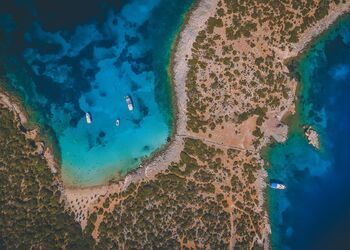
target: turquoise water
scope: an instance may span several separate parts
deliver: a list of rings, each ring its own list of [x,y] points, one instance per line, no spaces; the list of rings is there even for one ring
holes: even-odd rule
[[[272,230],[272,245],[274,249],[348,249],[350,233],[350,180],[350,156],[349,152],[350,130],[350,24],[350,16],[341,20],[328,32],[321,37],[308,51],[301,60],[298,69],[301,79],[301,88],[299,93],[298,114],[293,119],[288,139],[284,144],[274,144],[267,155],[272,166],[268,168],[269,178],[279,180],[285,183],[288,188],[284,191],[268,190],[270,215]],[[303,134],[302,126],[306,124],[313,126],[320,135],[321,149],[317,150],[308,144]]]
[[[6,88],[21,96],[31,113],[31,118],[50,134],[51,139],[56,143],[62,166],[62,175],[66,185],[97,185],[107,181],[117,174],[125,174],[128,170],[136,168],[144,157],[148,156],[165,144],[171,134],[173,118],[170,77],[168,71],[172,44],[188,10],[193,0],[141,0],[119,1],[64,1],[50,3],[43,1],[12,1],[0,5],[0,25],[3,29],[1,50],[1,73],[6,80]],[[128,111],[125,99],[126,94],[131,97],[135,107],[133,112]],[[85,111],[92,115],[92,124],[86,124]],[[115,126],[116,118],[120,119],[120,127]]]

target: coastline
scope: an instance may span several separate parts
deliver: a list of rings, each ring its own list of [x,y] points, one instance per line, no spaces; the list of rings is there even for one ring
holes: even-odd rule
[[[159,172],[166,169],[168,165],[179,160],[181,152],[183,148],[183,139],[187,132],[186,126],[187,122],[187,97],[185,84],[188,70],[186,56],[190,56],[192,45],[196,37],[196,34],[203,28],[206,21],[209,17],[215,13],[216,7],[218,0],[213,1],[209,0],[196,0],[196,1],[187,14],[183,24],[178,34],[172,47],[172,51],[170,61],[170,72],[172,81],[173,97],[173,105],[175,118],[174,121],[174,131],[171,137],[171,141],[165,145],[163,149],[155,153],[153,157],[146,158],[139,168],[134,170],[135,173],[131,173],[126,176],[124,182],[124,188],[125,188],[136,179],[137,180],[145,178],[153,177]]]
[[[287,139],[289,138],[290,134],[295,133],[296,128],[300,133],[302,129],[301,127],[295,128],[295,125],[301,126],[301,118],[299,112],[300,105],[299,101],[300,94],[302,90],[302,84],[297,66],[309,50],[318,40],[323,39],[323,37],[333,26],[338,24],[344,17],[350,14],[350,3],[348,2],[341,6],[340,10],[334,8],[330,10],[326,17],[325,17],[309,28],[303,33],[298,42],[292,45],[292,50],[281,54],[282,59],[287,68],[289,73],[293,75],[293,79],[296,83],[296,87],[294,95],[294,107],[292,112],[286,112],[283,117],[283,120],[288,127],[288,134]],[[273,167],[269,160],[269,153],[276,143],[281,143],[273,141],[267,144],[264,150],[265,152],[264,161],[268,168]],[[265,189],[266,204],[265,205],[269,214],[269,223],[271,228],[271,218],[270,214],[271,206],[271,194],[269,190]],[[273,243],[273,236],[271,231],[270,238],[270,242]]]
[[[132,183],[136,183],[143,180],[148,180],[153,178],[159,173],[166,170],[171,163],[179,160],[185,138],[190,135],[186,127],[187,121],[187,97],[185,84],[188,70],[186,56],[190,56],[192,45],[198,33],[203,27],[206,20],[215,13],[217,0],[196,0],[186,15],[184,21],[172,47],[169,69],[171,77],[173,99],[174,117],[173,121],[174,125],[170,141],[150,156],[143,160],[138,168],[130,171],[120,179],[96,186],[84,187],[74,187],[64,186],[60,176],[56,175],[60,182],[62,189],[62,196],[66,203],[67,208],[77,213],[83,210],[83,216],[76,216],[76,220],[80,222],[84,229],[86,225],[87,215],[93,210],[95,205],[99,202],[99,197],[108,197],[108,195],[124,190]],[[301,37],[298,43],[294,44],[292,50],[282,56],[285,62],[289,62],[300,58],[312,44],[316,40],[342,17],[350,11],[350,3],[340,11],[334,10],[304,33],[306,35]],[[16,114],[21,124],[27,123],[27,115],[20,107],[16,100],[8,96],[0,89],[0,102]],[[280,120],[286,119],[295,112],[296,107],[298,88],[301,84],[297,81],[296,90],[293,97],[292,95],[286,104],[289,108],[277,115]],[[259,178],[259,182],[261,189],[264,209],[269,208],[266,202],[268,189],[267,184],[267,172],[263,167]],[[46,156],[46,150],[44,155],[49,164],[55,164],[55,158],[53,153],[48,151]],[[266,147],[271,147],[271,142],[266,141]],[[80,202],[86,204],[84,208],[80,208]],[[266,233],[270,230],[270,224],[267,224]]]
[[[14,97],[7,94],[7,93],[4,89],[0,88],[0,103],[2,104],[12,112],[14,113],[17,120],[23,125],[25,125],[28,121],[26,112],[21,108],[22,106],[18,100]]]
[[[22,126],[21,130],[24,134],[26,138],[35,141],[37,149],[37,153],[41,155],[46,161],[52,173],[57,176],[56,174],[59,173],[59,170],[56,158],[54,153],[54,149],[50,145],[46,145],[40,136],[40,128],[37,126],[26,128],[26,126],[29,122],[28,118],[28,114],[26,112],[22,107],[22,103],[14,96],[8,94],[7,91],[0,87],[0,103],[14,114],[19,126]]]
[[[131,183],[136,183],[143,180],[149,180],[155,177],[159,173],[166,170],[172,162],[177,162],[180,158],[180,154],[184,145],[184,138],[187,134],[187,127],[186,129],[187,120],[186,109],[187,99],[185,83],[188,69],[186,56],[190,56],[192,45],[196,38],[198,32],[205,27],[205,23],[209,17],[215,13],[218,0],[197,0],[186,14],[185,19],[177,36],[172,47],[169,69],[171,75],[174,109],[174,127],[170,142],[150,156],[144,159],[138,168],[132,170],[120,180],[114,182],[88,187],[63,187],[63,197],[66,202],[68,208],[76,212],[84,210],[83,213],[86,217],[94,209],[94,205],[98,202],[98,197],[107,197],[111,194],[125,190]],[[87,202],[85,209],[79,209],[79,205],[76,201],[78,196],[81,202]],[[86,226],[86,219],[79,220],[83,228]]]
[[[30,135],[43,149],[42,155],[47,162],[50,169],[59,185],[62,194],[61,198],[65,203],[66,209],[75,213],[76,215],[75,219],[80,222],[83,228],[86,226],[88,214],[94,210],[94,206],[99,200],[99,198],[106,197],[110,194],[122,191],[132,183],[154,178],[158,173],[167,169],[172,162],[179,161],[181,152],[184,145],[183,141],[187,134],[186,123],[187,125],[186,108],[187,101],[185,83],[188,69],[186,56],[190,56],[192,45],[199,31],[205,27],[205,23],[209,17],[215,14],[217,4],[218,0],[213,1],[209,0],[196,0],[185,15],[184,20],[171,48],[171,54],[169,66],[169,73],[171,77],[171,87],[173,96],[174,120],[174,129],[169,142],[150,156],[145,158],[138,167],[124,176],[100,185],[84,187],[67,186],[63,183],[58,164],[59,162],[52,146],[44,145],[40,137],[40,128],[36,125],[34,129],[29,131],[32,135]],[[0,89],[0,102],[15,114],[22,126],[28,122],[28,115],[25,110],[21,108],[22,104],[14,97],[10,97],[5,90]],[[80,202],[84,202],[84,207],[80,207]],[[35,129],[35,133],[31,132]]]
[[[315,42],[322,37],[322,35],[330,29],[334,25],[340,21],[345,15],[349,14],[350,10],[350,2],[344,4],[340,10],[336,9],[331,9],[327,16],[322,19],[317,23],[305,31],[302,36],[296,44],[292,44],[292,50],[288,52],[288,53],[284,55],[284,59],[287,65],[294,60],[299,60]]]

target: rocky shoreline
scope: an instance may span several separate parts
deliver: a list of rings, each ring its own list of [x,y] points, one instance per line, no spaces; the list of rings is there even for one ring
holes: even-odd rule
[[[172,140],[165,147],[143,163],[139,168],[129,173],[123,180],[116,183],[102,185],[94,187],[83,188],[65,187],[62,183],[62,192],[67,208],[73,211],[76,215],[76,220],[80,222],[83,228],[85,227],[89,213],[94,210],[94,206],[98,201],[99,197],[109,195],[124,190],[132,183],[152,179],[160,172],[166,170],[171,163],[179,161],[181,152],[184,145],[184,138],[191,135],[186,127],[187,123],[187,106],[186,79],[188,71],[187,58],[191,56],[191,49],[199,31],[203,29],[208,18],[215,14],[218,0],[200,0],[190,12],[185,24],[174,47],[171,66],[171,70],[173,79],[176,109],[175,130]],[[292,50],[280,51],[279,55],[282,60],[288,60],[300,56],[313,40],[323,32],[342,15],[350,10],[350,2],[340,10],[330,10],[330,13],[307,31],[301,38],[298,43],[292,45]],[[287,139],[288,127],[280,122],[286,112],[293,113],[295,108],[295,93],[285,102],[286,109],[280,113],[272,114],[268,120],[264,124],[265,129],[264,145],[268,144],[271,137],[281,143]],[[27,137],[34,140],[38,143],[38,147],[42,147],[42,153],[48,163],[51,170],[54,174],[58,174],[57,166],[51,149],[40,144],[39,131],[35,129],[25,133]],[[25,124],[28,122],[26,114],[20,107],[18,103],[5,93],[0,92],[0,103],[16,114],[16,116],[21,124]],[[304,130],[309,143],[319,149],[320,145],[317,133],[314,129],[309,126],[305,126]],[[258,179],[261,194],[259,196],[260,204],[262,204],[265,196],[267,173],[263,168]],[[265,234],[270,234],[270,228],[267,224]],[[262,238],[269,238],[266,235]],[[296,85],[297,81],[292,83]]]
[[[18,103],[14,99],[14,98],[9,96],[4,90],[0,89],[0,103],[5,107],[15,114],[16,119],[22,124],[26,124],[28,122],[27,117],[27,116]]]
[[[191,47],[199,31],[204,28],[204,24],[209,17],[215,14],[217,1],[203,0],[198,2],[196,8],[192,10],[183,30],[180,35],[176,45],[172,60],[172,71],[175,96],[175,100],[177,107],[175,132],[171,142],[167,146],[164,150],[160,152],[142,166],[126,176],[125,179],[117,184],[82,189],[76,188],[69,188],[64,191],[68,202],[74,201],[76,197],[80,197],[86,195],[96,194],[105,196],[125,189],[128,185],[142,180],[154,178],[156,174],[166,169],[171,162],[175,162],[179,160],[180,153],[183,148],[183,140],[189,133],[186,127],[187,121],[187,109],[186,79],[188,68],[186,58],[191,55]],[[308,30],[298,43],[293,46],[292,50],[284,52],[280,54],[281,59],[287,61],[301,55],[311,42],[316,38],[338,19],[342,15],[348,11],[350,7],[350,3],[339,12],[330,12],[329,15]],[[286,113],[295,114],[295,107],[296,95],[289,97],[285,104],[287,108],[282,113],[275,114],[275,118],[270,121],[273,125],[269,137],[273,137],[277,142],[283,142],[287,139],[288,127],[281,123]],[[258,181],[262,193],[259,195],[260,205],[265,206],[262,201],[266,199],[266,186],[267,172],[262,170]],[[271,234],[270,224],[266,224],[263,238],[268,239],[268,235]],[[93,206],[97,199],[91,199],[92,202],[89,207]],[[265,137],[265,146],[271,141]],[[269,242],[264,243],[265,248],[269,248]],[[297,82],[295,80],[294,84],[296,93]],[[86,225],[86,221],[81,221],[82,225]]]
[[[105,196],[126,189],[131,183],[135,183],[140,181],[154,178],[156,174],[167,169],[171,163],[179,161],[184,142],[184,138],[187,134],[187,130],[186,126],[187,122],[186,107],[187,102],[186,87],[186,80],[188,69],[186,58],[191,55],[191,49],[194,42],[199,31],[205,27],[205,23],[209,17],[215,14],[217,4],[219,0],[202,0],[195,4],[193,9],[188,13],[188,17],[180,33],[175,45],[171,63],[172,69],[173,87],[175,96],[176,110],[176,118],[175,131],[171,141],[165,146],[163,150],[158,151],[154,156],[144,161],[140,167],[126,175],[125,179],[114,184],[107,184],[94,187],[82,188],[66,187],[64,190],[64,196],[67,206],[78,212],[78,205],[76,200],[79,196],[79,202],[87,202],[84,214],[88,214],[92,209],[97,200],[97,196]],[[86,220],[81,220],[82,226],[86,226]]]
[[[199,31],[204,28],[207,19],[215,13],[218,0],[203,0],[197,2],[190,11],[177,40],[172,55],[172,60],[171,64],[172,68],[173,89],[175,93],[176,113],[176,117],[175,132],[171,141],[166,146],[151,157],[143,162],[138,168],[126,175],[125,179],[113,184],[107,183],[102,185],[91,187],[65,187],[61,180],[59,180],[62,194],[62,199],[65,201],[67,209],[71,210],[77,214],[76,220],[80,221],[83,227],[85,227],[88,214],[93,210],[93,205],[97,203],[98,197],[103,196],[123,190],[133,183],[147,179],[152,179],[158,173],[165,170],[171,163],[179,160],[180,154],[183,148],[183,142],[184,138],[187,133],[186,125],[187,121],[186,116],[186,104],[187,102],[185,82],[188,70],[187,61],[187,57],[190,56],[192,45]],[[27,132],[29,137],[35,140],[38,145],[42,148],[42,155],[46,160],[53,174],[59,173],[53,152],[48,146],[46,149],[40,140],[38,127]],[[20,124],[25,124],[28,122],[26,113],[21,108],[17,102],[3,91],[0,91],[0,103],[13,112],[14,112]],[[84,209],[79,205],[83,203],[85,204]]]

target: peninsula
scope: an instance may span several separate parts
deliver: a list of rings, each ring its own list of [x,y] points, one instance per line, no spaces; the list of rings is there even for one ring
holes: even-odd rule
[[[43,190],[52,186],[56,191],[43,191],[42,198],[27,205],[34,207],[43,202],[49,207],[52,202],[59,204],[53,216],[62,213],[75,231],[64,239],[55,241],[56,246],[67,247],[74,245],[77,237],[86,238],[86,248],[107,249],[114,247],[144,249],[205,249],[270,249],[270,228],[266,200],[267,177],[262,152],[272,141],[284,142],[288,135],[288,125],[283,121],[295,111],[298,80],[291,70],[290,63],[306,49],[310,42],[323,32],[341,16],[350,10],[350,1],[274,1],[198,0],[192,7],[175,42],[171,59],[171,71],[175,106],[175,130],[170,141],[164,148],[122,179],[102,185],[84,188],[65,187],[61,180],[59,168],[53,161],[53,157],[40,142],[39,135],[29,139],[27,131],[20,131],[19,127],[26,124],[26,116],[21,110],[19,103],[14,104],[8,95],[0,94],[1,107],[17,117],[14,127],[25,137],[20,143],[28,145],[34,140],[36,147],[27,147],[29,154],[41,159],[46,159],[50,177],[36,188]],[[7,246],[18,246],[13,235],[3,242]],[[9,204],[3,201],[1,208],[9,208]],[[28,244],[38,247],[33,242],[28,238]],[[47,200],[45,194],[56,197]],[[1,219],[8,215],[8,211],[1,215]],[[58,226],[62,232],[69,229]],[[77,230],[77,224],[81,225],[82,231]],[[39,170],[37,180],[42,177]],[[0,235],[6,231],[0,228]]]

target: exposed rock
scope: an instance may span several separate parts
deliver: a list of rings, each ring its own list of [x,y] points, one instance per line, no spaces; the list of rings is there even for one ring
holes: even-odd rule
[[[311,126],[304,126],[303,129],[304,129],[304,133],[307,139],[309,144],[313,146],[317,149],[321,148],[320,147],[319,135],[318,134]]]
[[[45,146],[43,142],[37,141],[36,143],[35,141],[36,148],[37,148],[35,152],[36,153],[40,155],[43,155],[44,154]]]
[[[45,152],[44,153],[44,157],[47,162],[48,165],[52,173],[55,174],[59,171],[57,171],[56,163],[53,152],[52,151],[50,148],[46,148]]]

